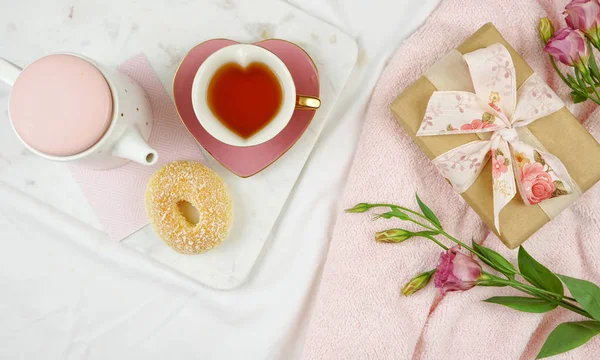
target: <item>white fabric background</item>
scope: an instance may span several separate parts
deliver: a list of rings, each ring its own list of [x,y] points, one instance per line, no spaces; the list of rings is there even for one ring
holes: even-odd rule
[[[221,292],[210,289],[156,266],[134,251],[108,240],[106,235],[0,182],[0,359],[292,359],[298,357],[302,349],[303,339],[335,220],[339,212],[338,199],[344,187],[362,123],[362,117],[372,89],[386,61],[400,42],[410,34],[436,6],[438,0],[291,0],[293,4],[335,25],[356,38],[360,49],[358,63],[337,107],[327,124],[307,164],[263,254],[247,283],[235,291]],[[10,23],[10,15],[0,10],[0,32]],[[0,83],[0,92],[4,95],[9,89]],[[8,5],[9,0],[1,0],[0,9]]]

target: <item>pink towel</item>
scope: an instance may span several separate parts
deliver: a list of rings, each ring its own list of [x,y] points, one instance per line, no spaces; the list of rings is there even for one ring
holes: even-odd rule
[[[433,284],[410,297],[400,295],[401,286],[416,274],[434,268],[441,250],[427,239],[412,239],[401,244],[381,244],[374,241],[374,232],[401,225],[399,221],[385,220],[371,221],[367,214],[340,214],[330,247],[307,336],[303,357],[309,359],[534,359],[548,334],[559,323],[583,318],[566,311],[556,310],[546,314],[523,313],[480,301],[495,295],[519,294],[512,289],[483,287],[460,293],[451,293],[442,298]],[[342,204],[346,209],[360,202],[388,202],[415,207],[415,191],[437,214],[447,231],[466,241],[473,239],[500,252],[512,261],[516,260],[516,251],[509,251],[486,227],[472,209],[453,191],[391,115],[389,108],[393,99],[439,58],[455,47],[485,23],[492,21],[507,40],[565,101],[569,101],[568,89],[552,70],[537,35],[539,17],[549,15],[556,24],[567,1],[444,0],[418,31],[402,44],[384,72],[373,94]],[[587,192],[582,198],[539,231],[524,244],[529,253],[556,272],[600,283],[600,254],[597,249],[600,237],[600,185]],[[591,102],[575,105],[569,102],[569,108],[598,139],[600,126],[596,107]],[[558,359],[594,359],[600,352],[600,337]]]

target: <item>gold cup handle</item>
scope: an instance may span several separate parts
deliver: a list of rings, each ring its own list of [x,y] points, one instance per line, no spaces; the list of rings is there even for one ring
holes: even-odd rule
[[[296,109],[309,110],[314,110],[318,109],[321,105],[321,102],[319,98],[315,97],[301,95],[297,95],[296,104]]]

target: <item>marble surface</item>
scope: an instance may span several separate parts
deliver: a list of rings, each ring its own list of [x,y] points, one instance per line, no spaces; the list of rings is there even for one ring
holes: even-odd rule
[[[37,11],[48,15],[33,22],[27,20],[27,2],[14,2],[10,4],[12,16],[4,32],[0,32],[0,53],[14,63],[24,65],[46,54],[61,51],[70,51],[84,54],[104,64],[115,67],[124,60],[140,52],[147,55],[163,85],[170,91],[175,70],[186,52],[195,45],[210,38],[229,38],[243,42],[251,42],[267,38],[281,38],[300,44],[313,58],[320,72],[322,106],[308,129],[295,146],[269,168],[249,179],[241,179],[226,170],[206,153],[209,165],[223,176],[233,191],[236,209],[234,229],[229,240],[213,251],[196,257],[182,256],[165,246],[148,226],[123,241],[128,246],[209,286],[220,289],[231,289],[243,283],[252,269],[280,214],[327,119],[354,66],[358,51],[355,41],[336,28],[288,4],[274,0],[219,0],[199,2],[173,1],[152,4],[154,11],[158,5],[165,19],[173,19],[166,31],[156,25],[157,18],[144,16],[144,5],[123,7],[115,0],[81,6],[65,0],[40,3]],[[44,161],[29,153],[13,134],[8,121],[7,102],[9,87],[0,84],[0,181],[5,183],[97,229],[101,226],[65,165]],[[181,17],[181,7],[198,15]],[[40,41],[40,34],[44,34],[44,41]]]
[[[358,61],[298,180],[263,249],[259,260],[245,283],[232,291],[218,291],[190,280],[121,243],[111,243],[106,234],[20,191],[43,182],[49,193],[33,190],[38,198],[61,199],[70,186],[52,186],[69,180],[68,172],[58,172],[51,163],[41,164],[21,155],[19,148],[4,143],[13,137],[4,137],[7,88],[0,83],[0,155],[0,173],[6,173],[7,158],[19,167],[3,177],[12,183],[9,187],[0,179],[0,291],[2,298],[0,309],[0,359],[76,359],[97,360],[126,358],[131,360],[196,359],[300,359],[307,329],[319,287],[319,280],[334,225],[343,208],[340,201],[365,115],[364,111],[382,69],[401,41],[411,34],[436,6],[438,0],[343,0],[284,0],[342,29],[359,43]],[[212,11],[216,4],[211,0],[177,1],[173,0],[103,1],[101,6],[87,0],[60,1],[47,6],[38,0],[0,0],[0,56],[9,57],[22,64],[50,52],[68,49],[68,38],[73,37],[73,49],[111,62],[113,66],[143,50],[148,54],[166,85],[176,66],[168,68],[169,58],[156,42],[168,38],[161,35],[181,31],[180,20],[191,28],[185,33],[201,38],[190,26],[198,9]],[[120,30],[114,41],[106,37],[105,20]],[[71,25],[69,21],[77,21],[77,33],[70,34],[53,28]],[[74,204],[71,214],[86,213],[85,204]],[[126,43],[133,23],[152,24],[138,28]],[[38,176],[38,182],[26,184],[31,174]],[[127,49],[127,45],[135,48],[116,55],[111,51]],[[196,39],[188,39],[185,46],[191,45]],[[29,170],[38,165],[39,174]],[[73,20],[68,18],[73,5]]]

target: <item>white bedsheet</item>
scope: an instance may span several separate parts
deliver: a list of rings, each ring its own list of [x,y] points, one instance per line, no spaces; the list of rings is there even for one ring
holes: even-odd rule
[[[373,87],[386,61],[398,44],[416,28],[435,7],[437,0],[292,0],[293,4],[337,26],[356,38],[360,48],[358,62],[350,81],[311,156],[263,254],[247,283],[234,291],[220,292],[205,287],[147,261],[143,256],[119,244],[112,243],[105,234],[40,202],[11,186],[0,182],[0,359],[293,359],[299,356],[333,226],[340,209],[338,199],[343,190],[362,123],[363,112]],[[11,0],[0,0],[0,31],[14,31],[10,11]],[[8,88],[0,83],[0,104],[6,109]],[[32,21],[43,14],[35,12],[35,1],[31,0]],[[85,1],[75,1],[78,11],[85,7]],[[1,48],[19,47],[23,44],[2,44]],[[0,153],[0,173],[3,159]],[[147,16],[161,16],[151,12]]]

